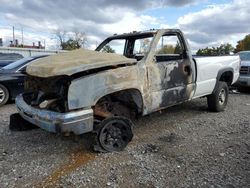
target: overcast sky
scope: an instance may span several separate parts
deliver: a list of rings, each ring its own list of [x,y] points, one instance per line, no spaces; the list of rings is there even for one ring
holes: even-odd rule
[[[250,0],[151,0],[84,0],[0,0],[1,9],[0,14],[0,39],[2,37],[6,46],[12,38],[12,25],[16,28],[16,36],[21,42],[21,28],[23,28],[24,34],[24,44],[32,44],[32,42],[43,41],[45,40],[47,48],[54,49],[56,45],[53,34],[58,29],[69,31],[78,30],[86,33],[88,37],[88,44],[90,48],[94,48],[97,43],[99,43],[108,36],[117,33],[121,33],[139,30],[147,30],[153,28],[181,28],[186,35],[190,43],[191,47],[194,51],[207,46],[216,46],[228,42],[234,45],[247,34],[250,34]]]

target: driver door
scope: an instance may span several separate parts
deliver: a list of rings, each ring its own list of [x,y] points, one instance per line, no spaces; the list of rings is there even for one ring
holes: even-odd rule
[[[187,100],[191,98],[194,90],[194,78],[193,73],[191,67],[191,62],[189,58],[185,53],[185,48],[180,37],[178,33],[167,33],[161,37],[158,43],[155,51],[155,55],[153,61],[148,68],[149,80],[149,86],[151,91],[152,97],[152,111],[156,111],[156,110],[177,104]]]

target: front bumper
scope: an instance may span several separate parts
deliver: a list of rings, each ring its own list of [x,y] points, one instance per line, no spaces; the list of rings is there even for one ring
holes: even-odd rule
[[[41,128],[50,132],[57,133],[68,132],[72,132],[77,135],[85,133],[90,132],[93,130],[93,110],[91,109],[87,109],[70,112],[64,113],[60,113],[47,110],[43,109],[40,109],[32,107],[25,102],[23,98],[23,94],[16,96],[16,105],[20,115],[26,120],[35,125],[36,125]]]
[[[250,75],[246,76],[243,76],[241,74],[236,84],[240,86],[246,87],[250,87]]]

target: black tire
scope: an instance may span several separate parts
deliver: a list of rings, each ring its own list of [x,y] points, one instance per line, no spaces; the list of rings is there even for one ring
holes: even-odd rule
[[[24,131],[33,129],[38,128],[38,127],[32,124],[21,117],[20,114],[16,113],[11,115],[10,114],[10,118],[9,129],[12,131]]]
[[[110,117],[106,119],[105,119],[99,124],[95,126],[96,138],[96,145],[94,145],[94,151],[105,152],[122,151],[128,144],[132,139],[133,137],[133,133],[132,129],[133,127],[133,123],[128,118],[117,116],[113,116],[115,117]]]
[[[220,81],[217,86],[216,90],[210,95],[207,98],[208,108],[210,111],[217,112],[224,111],[226,107],[228,101],[228,97],[229,91],[228,86],[226,82],[222,82]]]
[[[6,103],[9,99],[9,91],[8,90],[4,85],[0,84],[0,107],[4,105],[5,103],[6,105]]]

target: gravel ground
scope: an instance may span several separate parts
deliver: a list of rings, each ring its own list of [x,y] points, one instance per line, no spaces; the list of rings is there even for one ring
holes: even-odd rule
[[[208,113],[205,99],[199,99],[141,118],[135,122],[134,139],[124,151],[117,153],[96,154],[90,150],[90,135],[84,135],[78,138],[68,137],[48,133],[40,129],[22,132],[12,132],[8,130],[9,114],[16,112],[14,104],[8,104],[0,109],[0,187],[125,187],[246,187],[250,187],[250,94],[230,94],[229,102],[226,111],[221,113]]]

